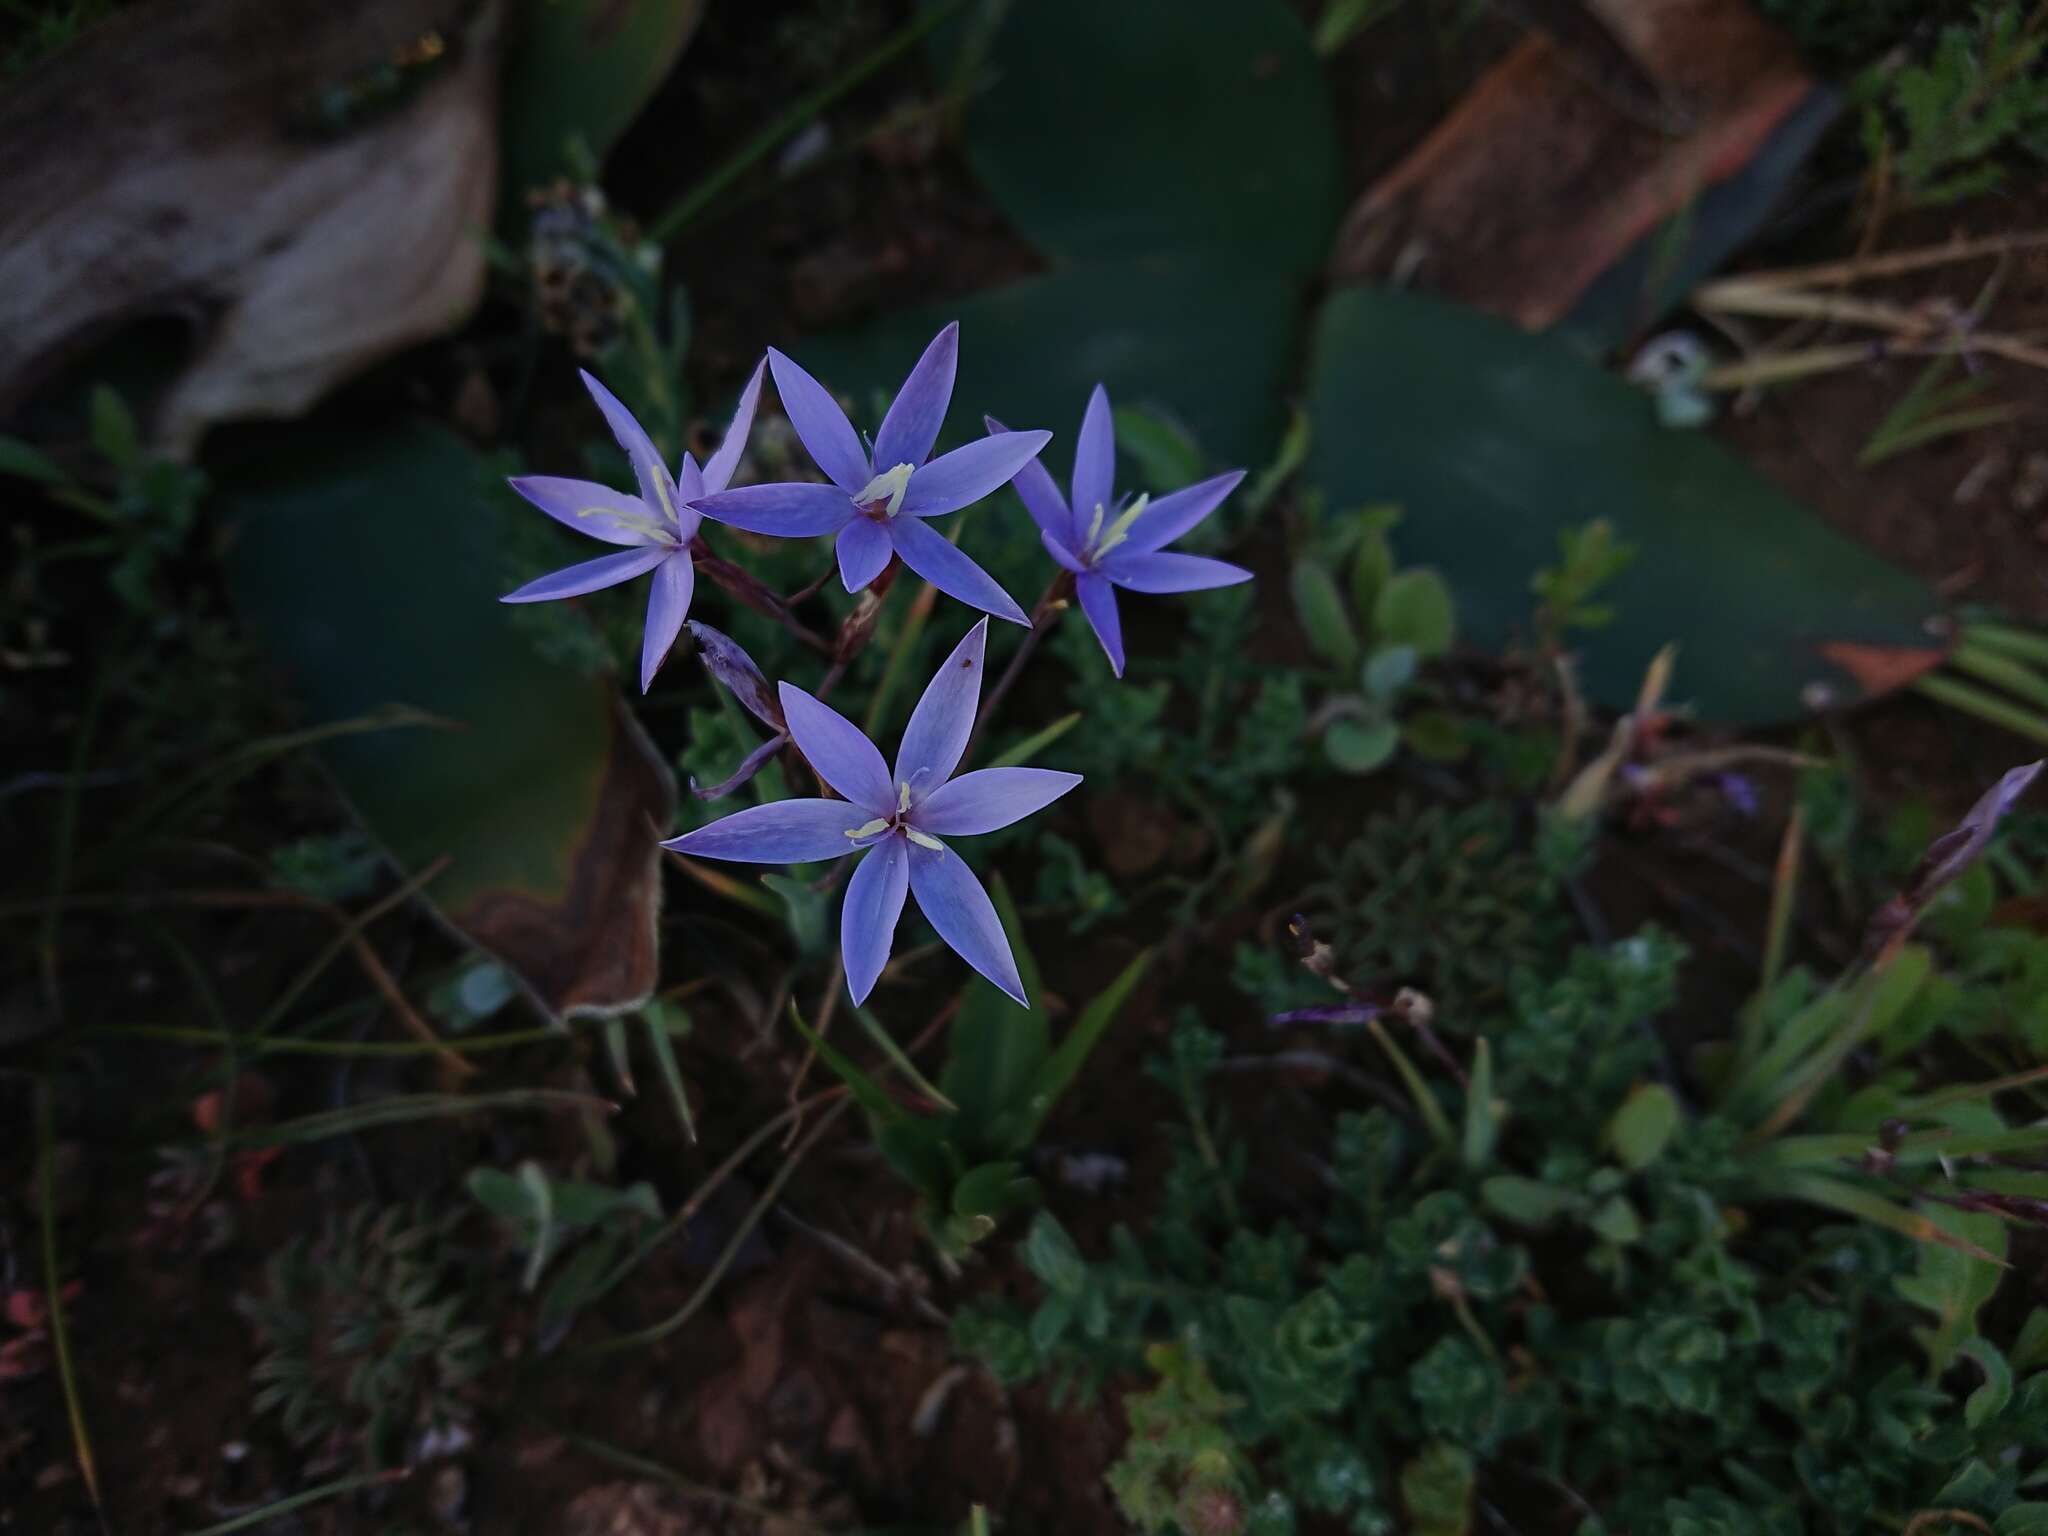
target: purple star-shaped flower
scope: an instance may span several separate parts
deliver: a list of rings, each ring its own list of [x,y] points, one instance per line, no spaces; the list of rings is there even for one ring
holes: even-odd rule
[[[842,957],[852,1001],[863,1003],[887,961],[907,890],[940,937],[973,968],[1022,1005],[1029,1006],[1001,923],[981,883],[940,838],[993,832],[1043,808],[1081,782],[1080,775],[1026,767],[987,768],[952,777],[971,736],[980,692],[987,624],[984,618],[949,656],[924,692],[904,732],[893,775],[875,746],[854,724],[809,694],[784,682],[778,690],[789,732],[815,771],[846,799],[787,799],[744,810],[662,844],[695,857],[758,863],[801,863],[865,851],[848,884],[841,921]]]
[[[958,323],[947,325],[927,347],[889,408],[869,452],[830,393],[791,359],[771,347],[768,358],[786,414],[811,456],[832,484],[761,484],[709,495],[697,504],[704,515],[744,530],[780,537],[810,537],[834,532],[839,569],[847,592],[864,590],[894,557],[943,592],[995,616],[1028,626],[1026,614],[994,580],[925,521],[969,506],[1010,481],[1051,439],[1046,431],[1016,432],[1004,441],[986,437],[927,462],[952,396],[957,363]]]
[[[578,531],[628,549],[542,576],[500,599],[512,604],[577,596],[628,581],[650,570],[655,573],[644,627],[641,669],[643,694],[671,648],[687,615],[695,584],[691,547],[702,518],[689,504],[707,492],[721,490],[729,483],[745,446],[759,396],[765,362],[757,366],[743,391],[724,439],[701,469],[686,451],[677,476],[672,480],[653,442],[625,406],[588,372],[580,374],[633,468],[640,494],[635,497],[589,481],[545,476],[514,477],[510,487],[549,516]]]
[[[1161,549],[1208,517],[1245,476],[1237,469],[1153,500],[1144,495],[1119,503],[1114,498],[1115,441],[1111,409],[1105,389],[1098,383],[1090,398],[1077,441],[1070,508],[1049,472],[1034,459],[1026,462],[1013,484],[1040,530],[1042,542],[1054,561],[1075,575],[1078,600],[1119,678],[1126,662],[1114,587],[1142,593],[1174,593],[1220,587],[1250,580],[1253,573],[1225,562]],[[1009,432],[992,418],[984,418],[994,440]]]

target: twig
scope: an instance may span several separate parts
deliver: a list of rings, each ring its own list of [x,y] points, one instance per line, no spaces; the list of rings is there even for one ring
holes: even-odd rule
[[[962,757],[963,764],[971,760],[976,746],[996,709],[1012,687],[1054,619],[1064,610],[1066,597],[1073,587],[1073,574],[1062,569],[1054,578],[1035,605],[1030,616],[1031,626],[994,688],[985,696]]]
[[[103,1533],[108,1530],[92,1446],[83,1413],[60,1279],[56,1233],[56,1207],[54,1137],[54,1088],[46,1078],[39,1087],[37,1121],[38,1158],[41,1165],[39,1187],[42,1251],[49,1330],[54,1343],[64,1399],[78,1463]]]
[[[785,1206],[776,1208],[775,1216],[800,1234],[811,1239],[883,1287],[894,1298],[907,1299],[919,1316],[941,1328],[951,1327],[949,1317],[928,1299],[912,1290],[899,1278],[849,1240],[799,1218]]]

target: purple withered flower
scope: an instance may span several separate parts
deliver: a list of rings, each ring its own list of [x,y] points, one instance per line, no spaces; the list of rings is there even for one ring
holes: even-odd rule
[[[953,776],[971,736],[980,692],[987,624],[984,618],[944,662],[915,707],[901,742],[893,774],[859,728],[813,696],[784,682],[779,693],[789,731],[814,770],[845,799],[789,799],[742,810],[662,845],[698,857],[755,863],[797,863],[828,859],[852,851],[865,853],[848,882],[841,924],[842,957],[852,1001],[862,1004],[885,966],[907,891],[944,942],[978,972],[1025,1007],[1029,1007],[1003,927],[981,883],[940,838],[993,832],[1045,807],[1081,782],[1080,775],[1026,767],[987,768]]]
[[[688,785],[695,798],[708,801],[726,797],[750,781],[788,742],[789,734],[782,708],[761,671],[744,648],[723,632],[693,619],[687,625],[697,643],[699,657],[713,676],[727,687],[742,706],[773,732],[770,737],[755,747],[728,779],[706,789],[692,776]]]
[[[515,477],[508,482],[516,492],[560,523],[626,550],[544,575],[500,599],[512,604],[578,596],[654,572],[643,637],[641,679],[643,694],[672,646],[688,612],[695,585],[691,548],[702,517],[688,504],[709,491],[722,490],[729,482],[745,446],[760,392],[765,360],[750,376],[721,444],[701,468],[686,451],[677,476],[671,479],[652,440],[624,405],[587,371],[580,374],[633,468],[639,492],[636,496],[583,480],[544,476]]]
[[[951,399],[957,365],[958,323],[947,325],[929,345],[903,384],[868,449],[829,392],[789,357],[771,348],[768,357],[785,413],[813,459],[832,484],[761,484],[709,495],[696,504],[704,515],[744,530],[783,538],[835,534],[838,565],[847,592],[862,591],[887,566],[892,555],[941,591],[999,618],[1029,626],[1025,613],[993,579],[925,521],[974,504],[1011,480],[1050,440],[1050,432],[1016,432],[1006,443],[985,438],[928,461]]]
[[[1115,441],[1111,410],[1106,390],[1098,383],[1090,397],[1077,441],[1069,504],[1048,471],[1034,459],[1025,463],[1013,483],[1040,530],[1042,543],[1055,562],[1075,575],[1078,603],[1102,645],[1116,676],[1124,674],[1125,655],[1114,588],[1143,593],[1177,593],[1231,585],[1250,580],[1253,573],[1222,561],[1176,552],[1162,552],[1164,546],[1205,520],[1244,477],[1242,469],[1225,473],[1154,500],[1144,495],[1121,502],[1114,500]],[[1010,430],[992,418],[984,418],[994,440]]]

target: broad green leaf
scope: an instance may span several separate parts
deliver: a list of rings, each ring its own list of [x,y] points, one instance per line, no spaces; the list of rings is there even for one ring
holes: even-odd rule
[[[1324,736],[1324,750],[1332,765],[1345,772],[1356,774],[1370,773],[1387,763],[1398,750],[1402,739],[1399,724],[1390,719],[1364,720],[1341,718],[1331,723]]]
[[[1593,1211],[1587,1219],[1587,1224],[1592,1231],[1607,1241],[1620,1245],[1632,1244],[1640,1238],[1642,1230],[1640,1217],[1631,1201],[1616,1194],[1605,1201]]]
[[[1414,646],[1407,644],[1392,644],[1377,650],[1367,659],[1361,674],[1362,684],[1368,694],[1384,700],[1394,697],[1414,679],[1419,655]]]
[[[1529,1227],[1542,1227],[1580,1206],[1582,1198],[1574,1191],[1521,1176],[1499,1175],[1486,1179],[1481,1186],[1481,1197],[1488,1207],[1508,1219]]]
[[[983,1164],[968,1170],[954,1185],[951,1213],[958,1216],[997,1218],[1029,1205],[1037,1199],[1038,1189],[1035,1181],[1023,1175],[1018,1164],[1008,1161]]]
[[[1290,574],[1290,587],[1298,621],[1316,654],[1346,673],[1359,664],[1360,644],[1337,583],[1326,565],[1306,555],[1295,562]]]
[[[667,77],[702,16],[705,0],[517,0],[509,16],[501,92],[501,150],[505,211],[509,217],[523,220],[527,192],[577,170],[569,145],[577,140],[598,165]]]
[[[1395,572],[1395,561],[1386,531],[1399,520],[1400,510],[1393,507],[1366,508],[1354,515],[1361,524],[1352,553],[1348,578],[1349,593],[1353,609],[1363,619],[1369,620],[1376,610],[1380,594]]]
[[[822,954],[834,936],[832,899],[809,882],[772,872],[760,875],[761,883],[781,901],[790,938],[800,956],[810,957]]]
[[[1402,738],[1405,745],[1420,757],[1433,762],[1455,762],[1465,757],[1470,749],[1470,742],[1458,717],[1445,710],[1422,710],[1410,716],[1402,722]]]
[[[1050,1212],[1041,1211],[1033,1221],[1019,1254],[1026,1267],[1055,1294],[1070,1296],[1078,1293],[1086,1283],[1087,1273],[1085,1262],[1065,1229]]]
[[[1198,446],[1176,422],[1152,410],[1119,406],[1113,410],[1116,446],[1138,473],[1137,483],[1154,494],[1180,489],[1200,478],[1206,465]]]
[[[1455,611],[1449,590],[1434,569],[1405,569],[1384,582],[1373,609],[1373,635],[1378,644],[1410,646],[1422,658],[1438,657],[1449,649],[1455,635]]]
[[[1993,1526],[1994,1536],[2048,1536],[2048,1502],[2029,1501],[2008,1506],[1997,1518]]]
[[[1977,1336],[1964,1340],[1957,1352],[1973,1361],[1984,1371],[1985,1383],[1970,1394],[1965,1403],[1965,1424],[1972,1430],[1980,1429],[2003,1413],[2012,1396],[2014,1382],[2013,1369],[1999,1349],[1987,1339]]]
[[[926,343],[948,321],[959,320],[962,339],[953,409],[942,444],[982,436],[981,412],[1014,429],[1046,429],[1056,434],[1042,459],[1064,486],[1070,469],[1073,442],[1089,393],[1101,381],[1116,405],[1169,412],[1221,467],[1252,465],[1268,458],[1283,426],[1301,301],[1299,286],[1290,275],[1233,267],[1194,250],[1090,262],[952,301],[895,312],[857,329],[804,340],[794,351],[798,360],[851,406],[856,426],[870,431]],[[1119,487],[1139,490],[1135,464],[1119,466]]]
[[[994,1160],[1018,1151],[1004,1125],[1020,1125],[1050,1050],[1041,979],[1006,883],[999,879],[991,881],[991,895],[1006,932],[1026,995],[1040,1006],[1025,1009],[980,976],[970,981],[948,1036],[948,1057],[939,1079],[939,1087],[958,1113],[950,1120],[967,1162]]]
[[[1946,1372],[1965,1341],[1976,1332],[1978,1312],[1997,1290],[2004,1272],[2002,1265],[1944,1244],[1927,1241],[1918,1248],[1915,1272],[1897,1279],[1893,1288],[1900,1297],[1934,1314],[1934,1326],[1915,1330],[1915,1335],[1927,1353],[1931,1372]],[[2008,1237],[2006,1226],[1992,1214],[1961,1212],[1930,1205],[1922,1213],[1928,1222],[2000,1259],[2005,1255]]]
[[[1940,658],[1923,625],[1937,605],[1925,587],[1824,525],[1706,437],[1660,428],[1649,400],[1557,339],[1528,335],[1497,319],[1413,293],[1351,288],[1333,297],[1318,320],[1307,399],[1315,427],[1309,479],[1334,506],[1388,498],[1406,506],[1401,555],[1437,566],[1452,586],[1460,628],[1477,645],[1497,648],[1530,621],[1530,574],[1553,563],[1559,532],[1600,517],[1639,554],[1604,594],[1617,610],[1616,622],[1584,636],[1583,684],[1596,702],[1618,709],[1631,705],[1646,661],[1669,641],[1679,644],[1683,693],[1710,717],[1742,723],[1796,716],[1821,698],[1842,703],[1902,682]]]
[[[2030,1373],[2048,1363],[2048,1308],[2037,1306],[2030,1311],[2017,1339],[2008,1352],[2012,1368],[2019,1373]]]
[[[1609,1121],[1606,1138],[1624,1167],[1639,1171],[1656,1161],[1682,1124],[1683,1112],[1672,1092],[1661,1084],[1643,1084],[1634,1089]]]
[[[559,1013],[612,1010],[644,999],[656,976],[657,838],[673,816],[674,782],[630,718],[612,681],[539,656],[503,604],[495,509],[484,500],[476,457],[454,434],[418,425],[372,431],[276,433],[273,453],[224,477],[216,509],[236,537],[226,565],[231,591],[260,650],[314,723],[350,718],[394,702],[418,707],[448,728],[347,735],[324,742],[320,756],[374,839],[409,873],[446,856],[452,863],[424,892],[459,930],[518,973],[541,1001]]]
[[[32,445],[18,438],[0,435],[0,476],[16,477],[52,485],[64,484],[69,478],[59,465]]]
[[[988,89],[973,101],[964,132],[968,158],[992,198],[1022,235],[1052,260],[1070,263],[1186,251],[1228,258],[1241,267],[1302,280],[1321,266],[1341,207],[1337,137],[1320,67],[1303,26],[1284,0],[1175,0],[1169,19],[1153,6],[1092,0],[1034,0],[1010,7],[987,58]],[[1206,309],[1183,316],[1183,323],[1205,328],[1219,317]]]
[[[1446,1441],[1432,1441],[1403,1466],[1400,1476],[1401,1493],[1414,1536],[1465,1536],[1471,1528],[1471,1507],[1476,1485],[1476,1470],[1471,1453]]]

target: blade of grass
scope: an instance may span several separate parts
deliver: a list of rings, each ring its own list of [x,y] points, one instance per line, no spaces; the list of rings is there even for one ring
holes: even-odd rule
[[[1034,1100],[1037,1107],[1028,1134],[1034,1137],[1045,1116],[1072,1083],[1108,1026],[1112,1023],[1149,966],[1154,952],[1148,948],[1135,957],[1107,988],[1093,998],[1040,1069]]]
[[[421,1041],[382,1042],[318,1040],[296,1036],[260,1037],[215,1030],[166,1026],[113,1026],[93,1027],[81,1032],[89,1037],[133,1039],[239,1051],[254,1057],[269,1055],[306,1055],[348,1058],[405,1058],[444,1054],[445,1046]],[[574,1039],[572,1032],[546,1027],[464,1039],[464,1052],[481,1052]],[[336,1013],[356,1013],[373,1004],[365,1000],[347,1005]]]
[[[1944,1229],[1932,1221],[1876,1193],[1843,1180],[1805,1172],[1783,1172],[1757,1182],[1759,1193],[1818,1205],[1870,1222],[1916,1241],[1938,1243],[2003,1268],[2011,1266],[1983,1248]]]
[[[367,1487],[387,1484],[403,1480],[411,1475],[410,1468],[398,1468],[381,1472],[359,1474],[330,1481],[227,1520],[186,1534],[186,1536],[224,1536],[266,1524],[285,1514]]]
[[[2048,634],[2012,626],[1986,623],[1964,625],[1961,630],[1961,642],[1974,648],[1993,650],[2021,660],[2048,667]]]
[[[1934,673],[1917,678],[1910,687],[1941,704],[2005,729],[2035,743],[2048,744],[2048,721],[2033,713],[2015,706],[1982,689]]]
[[[996,758],[988,765],[993,768],[1024,766],[1070,731],[1082,718],[1081,712],[1073,712],[1061,718]]]
[[[284,991],[253,1027],[252,1034],[264,1036],[283,1019],[290,1009],[342,952],[350,948],[370,925],[420,891],[448,867],[452,860],[444,855],[380,900],[347,921],[331,941]]]
[[[41,1243],[49,1329],[53,1341],[70,1430],[83,1479],[103,1531],[107,1528],[94,1454],[83,1411],[63,1299],[57,1242],[54,1137],[54,1090],[48,1079],[39,1084],[37,1118]]]
[[[864,731],[872,738],[880,734],[887,717],[885,712],[907,669],[909,657],[913,654],[935,607],[938,594],[937,588],[928,582],[923,584],[910,606],[871,698],[870,706],[865,718]],[[960,526],[957,522],[951,533],[953,542],[957,545]]]
[[[659,244],[667,244],[744,173],[843,97],[911,48],[962,9],[966,0],[943,0],[927,8],[833,80],[793,104],[648,225],[648,238]]]
[[[1753,1063],[1761,1050],[1767,1000],[1775,988],[1783,970],[1795,908],[1804,851],[1804,807],[1795,805],[1786,823],[1774,869],[1763,959],[1757,991],[1742,1014],[1737,1059],[1737,1072]]]
[[[121,639],[96,673],[78,729],[58,811],[52,854],[51,872],[37,949],[46,1004],[54,1022],[62,1018],[62,1000],[57,951],[64,902],[70,885],[86,767],[113,670],[112,658],[121,654],[129,626],[124,626]]]
[[[1949,664],[1980,681],[2003,689],[2024,701],[2048,709],[2048,680],[2024,662],[2001,652],[1975,645],[1967,638],[1950,653]]]
[[[597,1110],[608,1114],[617,1112],[617,1105],[594,1094],[554,1089],[518,1089],[471,1095],[437,1093],[395,1096],[331,1111],[325,1111],[238,1133],[234,1139],[237,1145],[279,1145],[315,1141],[372,1128],[425,1119],[511,1109]]]
[[[657,1005],[641,1012],[648,1039],[687,1141],[694,1146],[698,1139],[686,1089],[666,1024]]]
[[[709,868],[702,863],[669,850],[669,857],[695,882],[712,892],[767,917],[780,921],[783,916],[782,906],[772,896],[757,887],[734,880]]]

